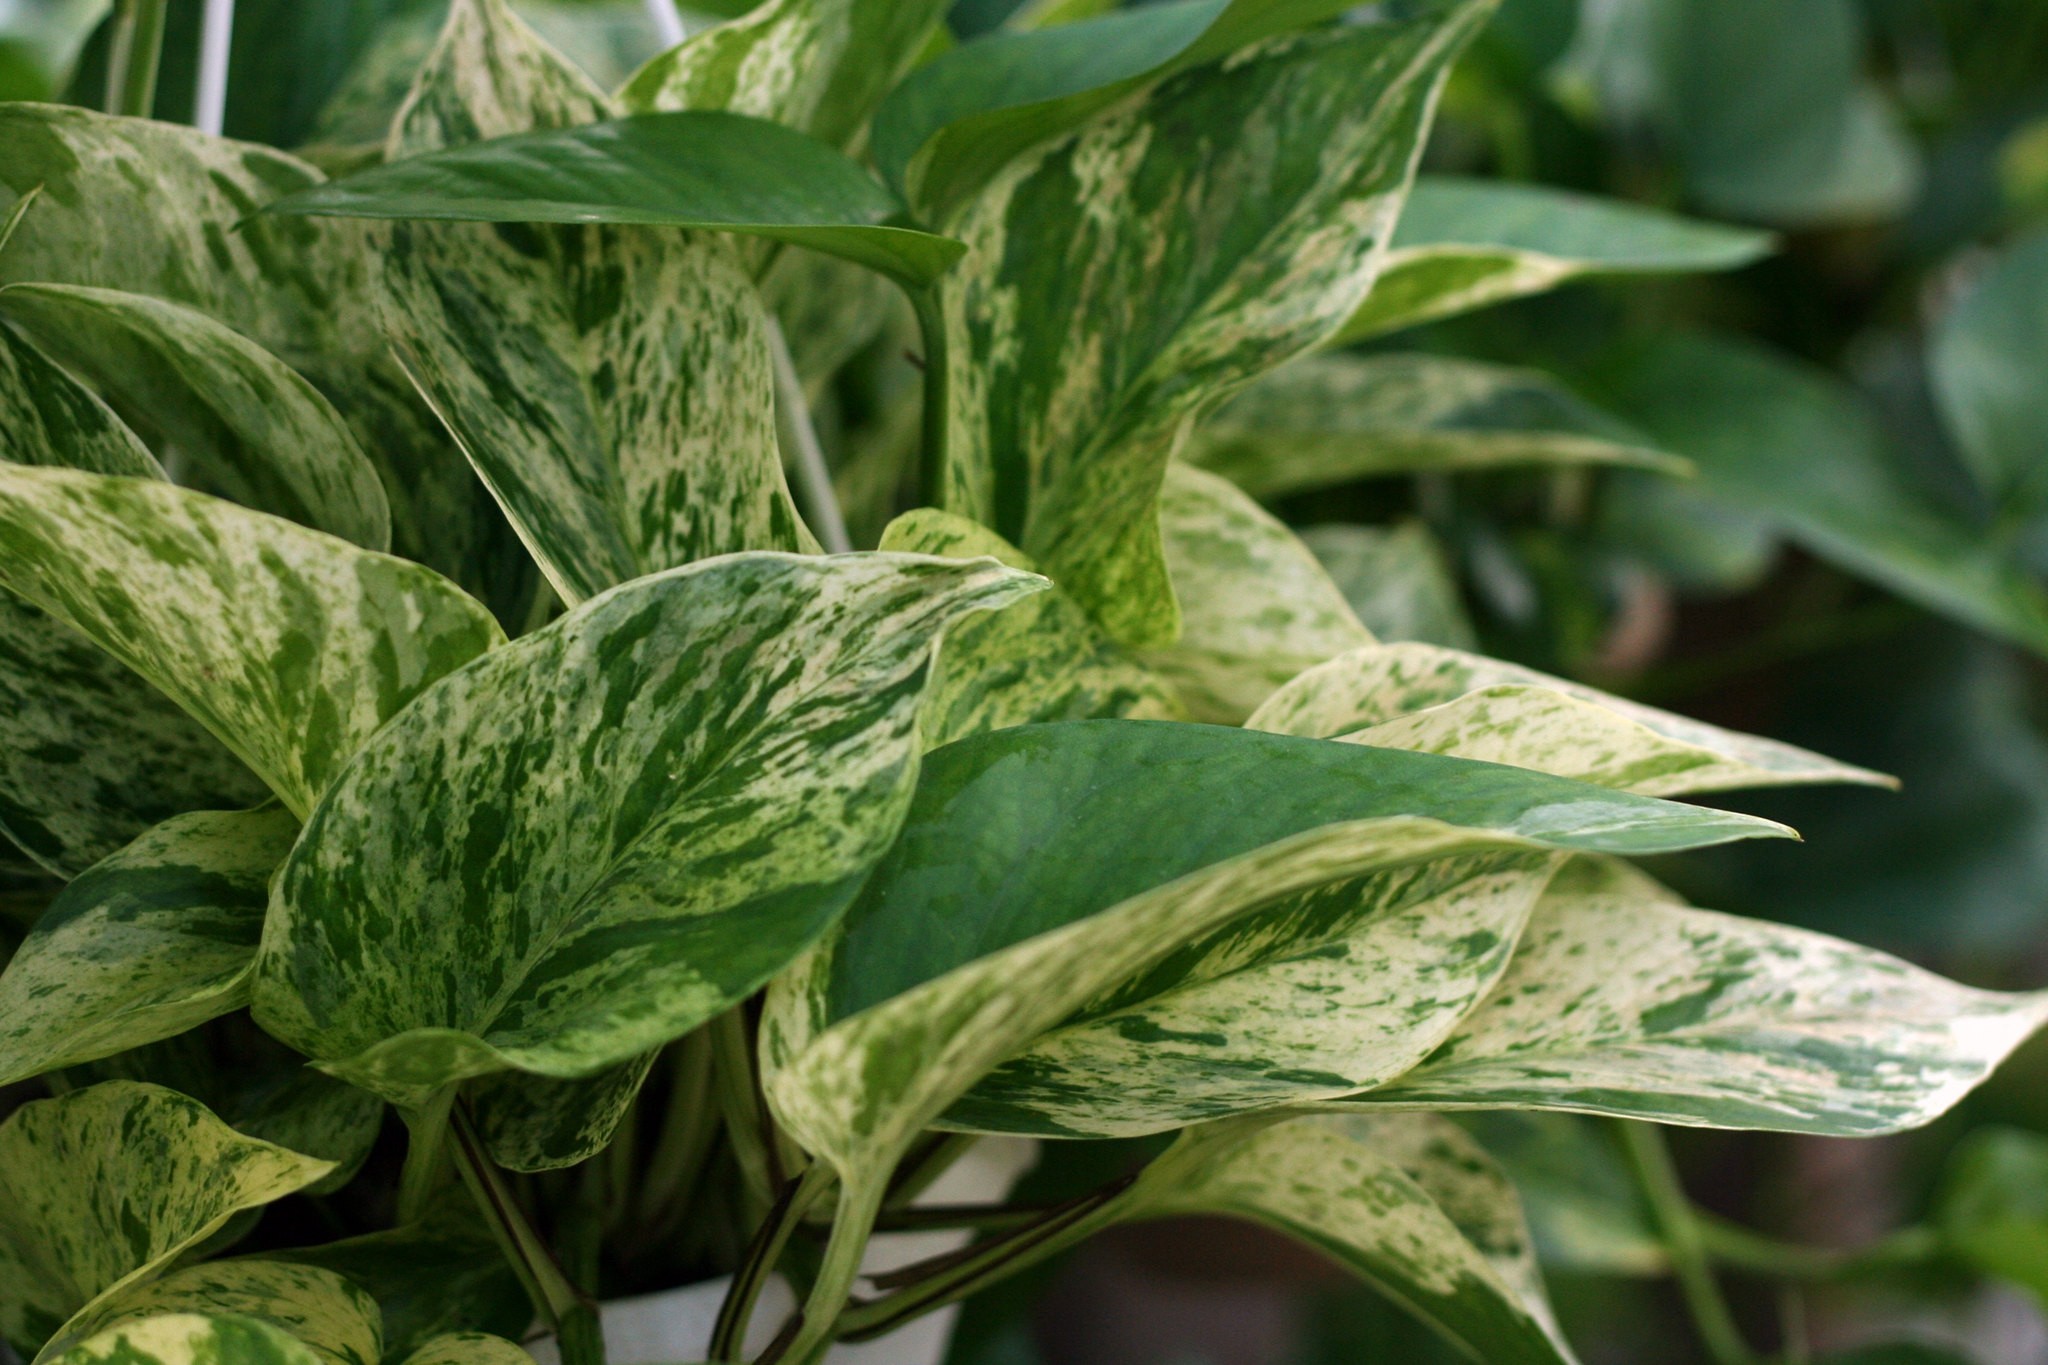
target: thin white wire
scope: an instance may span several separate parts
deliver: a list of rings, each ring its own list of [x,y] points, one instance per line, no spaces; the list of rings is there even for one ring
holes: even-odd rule
[[[223,131],[234,17],[234,0],[206,0],[203,16],[198,59],[193,123],[203,133],[218,135]]]
[[[664,49],[680,44],[688,34],[675,0],[646,0],[647,12]]]

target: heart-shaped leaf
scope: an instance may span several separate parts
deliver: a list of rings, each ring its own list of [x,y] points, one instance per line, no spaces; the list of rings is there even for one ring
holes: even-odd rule
[[[59,470],[0,466],[0,584],[76,629],[174,699],[262,777],[301,816],[362,741],[426,685],[503,638],[483,606],[418,564],[365,551],[298,525],[168,485]]]
[[[1734,269],[1767,255],[1774,244],[1769,234],[1682,218],[1637,205],[1538,186],[1446,176],[1423,176],[1410,195],[1379,282],[1330,344],[1337,345],[1553,288],[1581,278]]]
[[[1466,0],[1408,23],[1346,27],[1262,43],[1152,89],[1011,165],[947,226],[970,250],[941,283],[950,409],[939,502],[992,527],[1033,558],[1116,637],[1135,646],[1170,644],[1180,629],[1158,530],[1157,494],[1169,457],[1188,421],[1263,372],[1320,343],[1367,293],[1407,187],[1443,74],[1491,10],[1485,0]]]
[[[533,1356],[512,1341],[483,1333],[468,1332],[445,1334],[426,1341],[404,1358],[402,1365],[533,1365]]]
[[[0,1085],[167,1038],[248,1003],[248,979],[268,902],[268,880],[298,835],[299,821],[275,806],[248,812],[197,812],[168,820],[73,880],[44,913],[0,976]]]
[[[328,1269],[366,1290],[379,1304],[387,1353],[398,1356],[444,1333],[476,1330],[520,1337],[533,1321],[533,1308],[490,1232],[484,1227],[465,1191],[452,1191],[453,1198],[432,1208],[422,1222],[303,1249],[271,1253],[272,1258]]]
[[[229,1315],[215,1316],[195,1312],[161,1314],[117,1325],[79,1343],[52,1361],[68,1365],[241,1365],[330,1365],[326,1359],[283,1329],[256,1318]]]
[[[311,1350],[326,1365],[377,1365],[384,1355],[377,1303],[361,1289],[332,1271],[275,1261],[240,1260],[195,1265],[112,1294],[67,1326],[66,1337],[75,1340],[149,1331],[148,1320],[173,1315],[250,1319],[278,1329]],[[47,1359],[70,1359],[61,1343],[52,1343]]]
[[[69,285],[13,285],[0,290],[0,314],[30,334],[48,354],[93,382],[109,399],[145,420],[189,462],[197,482],[233,499],[378,551],[390,548],[390,509],[377,473],[340,416],[311,384],[260,346],[192,308],[145,296]]]
[[[1249,728],[1463,757],[1535,769],[1605,786],[1665,797],[1737,788],[1832,782],[1896,786],[1892,778],[1770,740],[1726,730],[1516,665],[1440,647],[1406,642],[1366,647],[1304,672],[1269,697],[1246,723]]]
[[[1468,650],[1476,648],[1476,635],[1442,546],[1422,522],[1413,520],[1377,526],[1332,523],[1305,528],[1298,536],[1323,565],[1362,622],[1377,637],[1386,642],[1420,642]]]
[[[1872,950],[1815,933],[1671,904],[1632,886],[1618,890],[1566,885],[1539,905],[1509,970],[1493,993],[1427,1062],[1391,1084],[1341,1104],[1441,1108],[1557,1108],[1693,1125],[1864,1136],[1921,1126],[1951,1107],[2048,1019],[2048,992],[2021,995],[1973,990]]]
[[[0,1301],[0,1336],[31,1354],[75,1315],[166,1267],[177,1255],[206,1238],[242,1210],[255,1208],[308,1185],[326,1173],[330,1164],[240,1135],[191,1098],[151,1085],[112,1081],[58,1098],[25,1104],[0,1125],[0,1278],[10,1289]]]
[[[1307,669],[1374,641],[1322,564],[1291,530],[1227,480],[1178,463],[1168,467],[1159,505],[1159,527],[1182,621],[1181,637],[1171,647],[1147,652],[1145,660],[1174,685],[1195,719],[1237,725],[1284,683]]]
[[[256,984],[256,1018],[332,1072],[402,1104],[418,1105],[452,1081],[507,1068],[560,1077],[585,1077],[678,1036],[753,991],[833,922],[896,832],[916,771],[916,717],[936,636],[959,615],[1003,605],[1041,581],[994,564],[891,556],[801,557],[731,556],[626,585],[446,679],[382,730],[323,802],[277,880]]]
[[[1679,458],[1647,448],[1647,438],[1573,394],[1541,372],[1442,356],[1391,354],[1328,354],[1302,358],[1261,379],[1196,430],[1185,458],[1225,477],[1255,497],[1264,498],[1394,474],[1459,471],[1531,464],[1621,464],[1681,473],[1690,468]]]

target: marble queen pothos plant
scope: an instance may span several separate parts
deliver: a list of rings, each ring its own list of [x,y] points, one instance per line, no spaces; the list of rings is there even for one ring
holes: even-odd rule
[[[801,1291],[761,1358],[801,1363],[957,1300],[1114,1222],[1199,1211],[1251,1218],[1306,1239],[1490,1362],[1565,1362],[1510,1185],[1448,1111],[1543,1108],[1671,1123],[1864,1136],[1929,1121],[2048,1017],[2048,998],[1972,991],[1848,943],[1687,907],[1624,860],[1789,830],[1671,798],[1752,785],[1882,778],[1472,654],[1374,640],[1303,545],[1252,499],[1337,458],[1434,471],[1498,459],[1485,416],[1537,381],[1336,353],[1332,345],[1594,272],[1734,264],[1757,249],[1742,233],[1414,175],[1437,96],[1485,0],[1359,18],[1334,0],[1186,0],[941,50],[937,0],[774,0],[665,54],[608,96],[494,0],[458,0],[378,147],[318,147],[320,163],[166,124],[51,105],[0,105],[0,822],[10,849],[0,1063],[0,1334],[25,1361],[460,1365],[522,1359],[516,1340],[552,1332],[572,1365],[605,1359],[594,1299],[733,1273],[710,1356],[736,1360],[771,1271]],[[988,1133],[1063,1139],[1176,1133],[1144,1167],[1064,1205],[961,1211],[983,1234],[962,1252],[863,1281],[862,1251],[963,1148]],[[839,487],[876,550],[850,551],[808,404],[862,350],[884,355],[908,416],[838,463]],[[1287,437],[1294,416],[1367,393],[1384,421],[1348,454]],[[1612,432],[1563,429],[1526,458],[1671,463]]]

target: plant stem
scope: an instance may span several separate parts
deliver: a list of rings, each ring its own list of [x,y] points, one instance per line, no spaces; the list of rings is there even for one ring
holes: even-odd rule
[[[774,1138],[772,1123],[758,1080],[754,1048],[744,1004],[735,1006],[708,1025],[713,1049],[716,1089],[730,1140],[748,1190],[763,1209],[771,1205],[786,1178]]]
[[[543,1321],[556,1333],[564,1365],[606,1365],[601,1325],[594,1304],[571,1282],[517,1204],[501,1173],[489,1160],[465,1108],[455,1104],[450,1111],[451,1150],[456,1165],[513,1270]]]
[[[1118,1200],[1136,1177],[1129,1175],[1090,1194],[1048,1210],[1032,1222],[972,1246],[876,1277],[877,1285],[898,1287],[894,1293],[853,1306],[840,1314],[835,1334],[844,1339],[861,1340],[884,1334],[907,1321],[972,1294],[993,1283],[1022,1271],[1116,1221]]]
[[[685,1037],[670,1054],[671,1088],[664,1111],[660,1133],[640,1180],[639,1200],[647,1227],[656,1234],[667,1232],[678,1220],[717,1134],[717,1107],[712,1095],[712,1048],[706,1030],[700,1029]]]
[[[892,1210],[906,1207],[927,1189],[971,1148],[978,1139],[973,1134],[941,1133],[928,1134],[926,1139],[892,1175],[883,1208]]]
[[[152,113],[163,40],[167,0],[122,0],[110,43],[105,108],[109,114],[148,118]]]
[[[909,1208],[887,1209],[878,1217],[877,1228],[881,1231],[919,1231],[945,1229],[969,1229],[988,1232],[999,1232],[1030,1225],[1053,1211],[1044,1206],[966,1205],[929,1205]]]
[[[807,397],[780,323],[771,315],[767,320],[767,333],[775,375],[778,427],[784,448],[795,456],[799,492],[806,512],[824,550],[834,554],[850,552],[853,546],[833,484],[831,473],[811,416]]]
[[[397,1213],[401,1225],[415,1222],[425,1214],[435,1192],[441,1185],[447,1164],[447,1141],[455,1087],[449,1086],[439,1092],[421,1108],[400,1110],[408,1132],[408,1148],[400,1178]]]
[[[886,1181],[876,1178],[858,1179],[847,1175],[841,1181],[841,1196],[830,1236],[809,1295],[799,1312],[796,1329],[767,1351],[756,1365],[810,1365],[833,1340],[836,1324],[858,1278],[861,1262],[886,1189]]]
[[[1863,1248],[1851,1250],[1811,1247],[1773,1238],[1712,1215],[1695,1211],[1703,1248],[1715,1261],[1763,1276],[1792,1280],[1831,1280],[1924,1262],[1939,1253],[1939,1238],[1932,1228],[1917,1226],[1905,1228]]]
[[[710,1343],[710,1359],[715,1362],[740,1360],[748,1327],[761,1290],[775,1268],[791,1236],[807,1212],[831,1186],[835,1177],[828,1166],[815,1162],[799,1179],[789,1182],[758,1230],[721,1306]]]
[[[1649,1123],[1618,1121],[1614,1125],[1624,1153],[1659,1227],[1672,1268],[1702,1341],[1715,1365],[1754,1365],[1756,1359],[1741,1336],[1713,1274],[1695,1212],[1684,1191],[1661,1132]]]
[[[919,469],[919,505],[933,507],[944,507],[950,400],[950,372],[945,320],[935,285],[909,291],[924,345],[922,431],[922,448]]]

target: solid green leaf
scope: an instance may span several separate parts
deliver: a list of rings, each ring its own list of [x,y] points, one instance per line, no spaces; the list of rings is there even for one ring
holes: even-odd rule
[[[1932,390],[1962,455],[1980,483],[2000,503],[2018,512],[2034,511],[2048,492],[2041,472],[2048,463],[2048,400],[2040,393],[2039,376],[2048,362],[2048,235],[2036,233],[2007,248],[1969,282],[1938,323],[1929,344],[1928,363]]]
[[[444,680],[376,735],[315,812],[275,885],[255,990],[258,1021],[331,1072],[402,1104],[419,1104],[450,1082],[507,1068],[563,1078],[588,1076],[676,1037],[754,991],[834,920],[894,835],[916,774],[916,720],[936,636],[961,614],[1003,606],[1039,581],[993,564],[875,555],[823,558],[756,555],[723,558],[623,586]],[[423,790],[433,794],[417,825],[389,817]]]
[[[1544,771],[1608,787],[1667,797],[1736,788],[1831,782],[1896,785],[1893,779],[1771,740],[1726,730],[1503,661],[1418,643],[1369,646],[1307,671],[1270,696],[1245,723],[1249,728],[1464,757]]]
[[[970,248],[941,284],[950,413],[939,502],[992,527],[1036,560],[1117,638],[1137,646],[1169,645],[1180,628],[1158,529],[1157,491],[1187,422],[1264,372],[1321,342],[1366,294],[1405,192],[1443,73],[1491,10],[1485,0],[1468,0],[1407,24],[1355,26],[1269,41],[1154,89],[1008,167],[948,228]]]
[[[1159,675],[1105,636],[1074,601],[1055,587],[985,617],[967,621],[951,630],[939,655],[938,675],[920,727],[929,748],[974,734],[1019,724],[1104,718],[1181,719],[1183,706]],[[920,508],[898,518],[883,531],[881,550],[959,558],[987,556],[1024,571],[1036,570],[1030,559],[994,533],[970,521],[936,509]]]
[[[1331,523],[1301,529],[1298,539],[1316,556],[1366,628],[1377,638],[1388,643],[1414,641],[1471,651],[1477,647],[1477,637],[1443,548],[1422,521],[1408,521],[1381,527]]]
[[[1368,1120],[1299,1119],[1284,1123],[1239,1122],[1194,1129],[1144,1171],[1128,1197],[1129,1217],[1222,1214],[1249,1219],[1300,1239],[1372,1283],[1478,1360],[1494,1365],[1571,1365],[1575,1358],[1552,1316],[1517,1193],[1505,1175],[1468,1136],[1439,1117],[1407,1115]]]
[[[51,1365],[194,1365],[328,1365],[326,1359],[281,1328],[257,1319],[239,1316],[212,1316],[200,1313],[168,1313],[114,1326],[80,1343],[54,1359]]]
[[[1226,972],[1296,927],[1230,944],[1229,926],[1263,906],[1284,922],[1293,898],[1380,872],[1462,855],[1586,847],[1641,852],[1785,832],[1768,822],[1629,797],[1516,769],[1215,727],[1157,722],[1107,721],[1004,729],[930,754],[902,836],[870,879],[839,933],[773,987],[765,1046],[771,1102],[809,1149],[858,1174],[931,1121],[1002,1061],[1126,983],[1163,991],[1184,983],[1176,970]],[[1084,1111],[1114,1115],[1117,1096],[1045,1088],[1033,1102],[1064,1102],[1063,1122]],[[1351,903],[1337,893],[1298,927],[1299,936],[1343,928]],[[1247,1071],[1222,1038],[1180,1038],[1196,1061],[1207,1043],[1216,1074]],[[1298,1079],[1341,1092],[1326,1075]]]
[[[110,1295],[66,1327],[67,1340],[108,1336],[124,1328],[146,1330],[149,1319],[181,1314],[250,1319],[275,1327],[310,1349],[327,1365],[377,1365],[383,1356],[381,1326],[375,1301],[357,1286],[333,1272],[312,1267],[262,1260],[237,1260],[194,1265]],[[48,1358],[64,1359],[62,1343],[53,1343]]]
[[[1197,428],[1184,455],[1190,462],[1228,478],[1254,497],[1267,498],[1387,475],[1477,470],[1524,465],[1616,464],[1645,466],[1669,473],[1687,472],[1684,461],[1648,448],[1644,438],[1540,372],[1442,356],[1397,354],[1307,356],[1264,377]]]
[[[0,208],[39,185],[46,187],[0,259],[0,283],[60,283],[121,290],[184,303],[233,328],[306,376],[339,409],[383,479],[397,552],[450,575],[513,623],[525,620],[536,584],[533,568],[489,496],[396,364],[379,317],[377,232],[370,224],[251,216],[267,202],[321,180],[315,168],[275,149],[211,137],[173,123],[113,118],[69,106],[0,105]]]
[[[1448,176],[1422,176],[1411,192],[1378,283],[1330,344],[1339,345],[1557,287],[1577,279],[1734,269],[1754,262],[1773,249],[1769,234],[1683,218],[1639,205],[1540,186]]]
[[[380,551],[390,548],[390,509],[375,469],[332,405],[306,380],[260,346],[192,308],[146,296],[68,285],[20,284],[0,289],[0,314],[27,332],[46,353],[95,385],[101,394],[166,439],[196,477],[187,479],[242,503]]]
[[[995,36],[962,48],[905,81],[876,114],[875,150],[886,174],[907,185],[912,202],[940,222],[1027,149],[1066,134],[1146,87],[1286,33],[1333,18],[1347,7],[1334,0],[1191,0],[1187,3],[1151,6],[1138,16],[1110,15],[1073,26],[1050,28],[1016,38]]]
[[[558,593],[572,605],[624,581],[712,555],[747,549],[815,549],[790,500],[774,426],[774,389],[765,308],[731,238],[643,227],[395,222],[380,260],[393,344]],[[611,103],[498,0],[458,0],[387,148],[396,159],[490,138],[587,124],[611,116]]]
[[[390,161],[272,202],[267,213],[494,223],[614,224],[723,231],[801,246],[849,259],[920,289],[959,258],[963,247],[947,238],[884,223],[902,206],[854,162],[824,143],[776,123],[739,114],[696,110],[642,115],[499,137]]]
[[[181,1253],[204,1240],[244,1209],[254,1209],[314,1182],[330,1164],[240,1135],[188,1097],[151,1085],[110,1081],[60,1098],[26,1103],[0,1125],[0,1280],[10,1291],[0,1302],[0,1336],[31,1354],[70,1319],[116,1292],[159,1272]]]
[[[292,523],[164,484],[56,470],[0,467],[0,585],[62,620],[160,688],[254,769],[301,816],[366,737],[429,683],[503,638],[484,608],[434,572],[414,563],[366,551]]]
[[[1424,1064],[1389,1085],[1344,1103],[1429,1108],[1547,1108],[1618,1115],[1676,1124],[1863,1136],[1919,1127],[1947,1110],[2048,1019],[2048,993],[2008,994],[1970,989],[1881,953],[1809,931],[1688,908],[1633,887],[1617,890],[1563,885],[1540,903],[1512,963],[1494,992]]]
[[[806,132],[835,147],[847,146],[884,95],[918,54],[947,9],[944,0],[770,0],[741,17],[697,35],[646,64],[621,90],[619,100],[631,111],[724,110],[770,120]]]
[[[445,1333],[479,1331],[521,1338],[534,1318],[532,1306],[465,1191],[456,1190],[420,1222],[308,1248],[270,1253],[271,1258],[332,1270],[367,1291],[379,1304],[387,1352],[395,1357]]]
[[[247,1004],[249,977],[268,899],[268,880],[296,838],[299,821],[275,806],[248,812],[198,812],[173,818],[75,878],[44,913],[0,976],[0,1084],[9,1084],[52,1070],[165,1038]]]
[[[1194,719],[1239,724],[1282,684],[1309,668],[1374,641],[1315,555],[1288,528],[1224,478],[1177,463],[1168,467],[1159,502],[1159,529],[1181,620],[1180,638],[1169,647],[1145,652],[1145,661],[1176,688]]]
[[[2048,594],[2018,567],[1982,526],[1954,512],[1913,483],[1866,402],[1833,377],[1747,341],[1712,336],[1671,336],[1644,344],[1606,375],[1616,406],[1666,448],[1694,461],[1700,491],[1739,509],[1763,515],[1811,552],[1939,612],[2039,652],[2048,652]]]
[[[1979,1271],[2016,1284],[2048,1304],[2048,1138],[2019,1129],[1987,1126],[1969,1134],[1948,1158],[1935,1218],[1946,1247]]]

